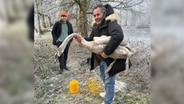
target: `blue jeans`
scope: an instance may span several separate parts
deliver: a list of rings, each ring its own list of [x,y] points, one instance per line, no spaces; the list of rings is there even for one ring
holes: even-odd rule
[[[68,55],[68,54],[70,43],[68,44],[67,45],[63,53],[63,55],[62,53],[58,59],[59,59],[59,62],[60,70],[64,70],[62,69],[66,66]],[[58,47],[63,43],[59,41],[58,41],[57,43],[57,47]]]
[[[107,73],[105,73],[105,71],[107,68],[107,64],[103,61],[101,61],[100,64],[100,76],[103,81],[105,85],[105,90],[106,94],[104,99],[104,103],[107,104],[111,104],[114,97],[114,93],[115,79],[115,75],[113,76],[109,76],[109,74]]]

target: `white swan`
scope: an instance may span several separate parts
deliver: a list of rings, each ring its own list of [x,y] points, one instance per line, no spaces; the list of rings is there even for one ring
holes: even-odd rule
[[[109,41],[111,37],[109,36],[103,36],[99,37],[93,37],[94,41],[87,41],[83,38],[82,37],[81,45],[86,48],[90,51],[97,54],[101,52],[102,52],[106,45]],[[124,42],[121,42],[120,44],[112,54],[107,57],[109,57],[115,59],[127,59],[126,64],[126,70],[128,67],[128,62],[129,62],[128,60],[131,56],[137,52],[137,50],[130,47]],[[56,54],[55,53],[56,58],[60,56],[63,53],[66,46],[71,39],[76,36],[80,34],[74,33],[73,33],[69,35],[58,48],[58,50]],[[114,64],[116,60],[115,61],[111,63],[106,72],[108,72],[111,68],[113,64]]]
[[[81,45],[86,48],[90,51],[97,54],[103,51],[104,48],[110,39],[110,36],[103,36],[99,37],[94,37],[94,41],[87,41],[83,38],[82,37]],[[108,57],[115,59],[127,59],[125,58],[130,57],[137,52],[136,50],[131,48],[132,47],[127,46],[126,43],[122,42],[121,43],[114,52],[110,55]],[[80,34],[74,33],[73,33],[69,35],[58,48],[57,55],[59,56],[63,53],[66,46],[71,39],[76,36]],[[101,42],[99,41],[102,40]]]

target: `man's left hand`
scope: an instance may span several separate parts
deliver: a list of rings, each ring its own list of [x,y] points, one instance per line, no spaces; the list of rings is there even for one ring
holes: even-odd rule
[[[103,52],[100,53],[100,54],[102,58],[108,58],[108,56]]]

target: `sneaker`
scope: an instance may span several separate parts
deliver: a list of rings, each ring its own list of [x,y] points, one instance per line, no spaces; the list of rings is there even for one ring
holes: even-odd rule
[[[106,93],[105,92],[101,92],[99,95],[103,98],[104,98]]]
[[[105,94],[107,94],[105,92],[101,92],[99,95],[103,98],[105,98]],[[115,97],[115,95],[113,99],[114,101]]]
[[[69,69],[66,65],[64,68],[65,70],[69,70]]]
[[[62,74],[63,73],[63,69],[60,69],[59,72],[59,74]]]
[[[105,104],[103,101],[102,104]]]

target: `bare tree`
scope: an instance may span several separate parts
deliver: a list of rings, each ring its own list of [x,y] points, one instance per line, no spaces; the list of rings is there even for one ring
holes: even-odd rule
[[[111,4],[114,9],[120,11],[122,11],[120,13],[121,15],[123,10],[123,16],[124,16],[123,20],[122,20],[125,26],[127,25],[135,26],[135,25],[138,19],[137,20],[137,16],[139,18],[144,14],[141,14],[141,12],[134,9],[136,6],[141,4],[146,0],[99,0],[95,1],[91,0],[53,0],[54,1],[46,0],[35,0],[35,8],[37,8],[35,12],[36,21],[39,21],[36,23],[38,23],[36,27],[40,32],[44,31],[44,30],[49,28],[51,29],[54,23],[60,19],[59,13],[62,11],[67,11],[69,14],[69,19],[73,25],[75,31],[79,31],[85,38],[88,34],[89,29],[90,31],[90,25],[93,19],[92,12],[92,8],[98,4],[107,4],[107,3]],[[141,21],[140,19],[138,22],[140,23]]]
[[[80,28],[79,28],[81,32],[81,36],[82,34],[85,38],[86,37],[88,33],[87,30],[88,32],[87,26],[88,28],[87,23],[87,16],[88,4],[87,6],[88,2],[87,0],[76,0],[74,1],[78,4],[79,8],[79,22],[80,20],[79,25]]]
[[[36,13],[35,11],[36,15],[36,19],[37,21],[36,25],[38,25],[34,27],[37,28],[38,33],[38,34],[42,34],[43,33],[41,28],[40,19],[39,8],[38,10],[41,0],[34,0],[35,2],[35,7],[34,5],[35,9]],[[38,26],[39,27],[37,27],[37,26]]]
[[[121,19],[121,24],[122,22],[124,26],[135,26],[139,25],[141,27],[140,25],[144,25],[143,27],[150,25],[149,24],[149,18],[147,14],[147,13],[144,12],[139,9],[140,8],[144,8],[141,6],[145,6],[146,5],[142,3],[146,3],[149,4],[150,0],[144,1],[146,0],[99,0],[102,4],[107,3],[112,4],[112,6],[115,10],[120,11],[122,12],[118,12],[121,14],[119,15],[124,17],[122,21]]]

